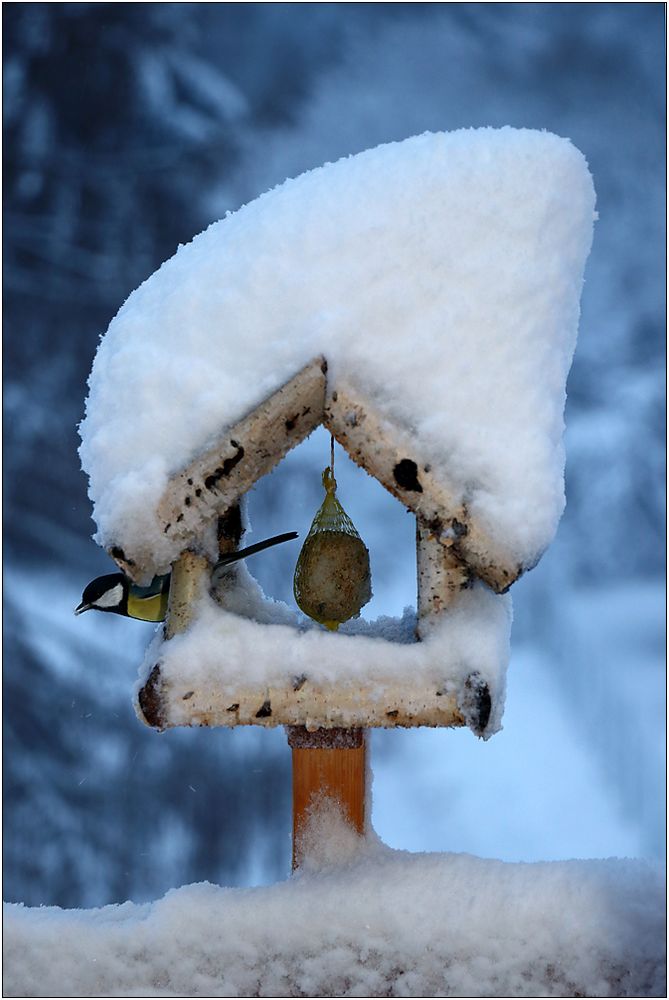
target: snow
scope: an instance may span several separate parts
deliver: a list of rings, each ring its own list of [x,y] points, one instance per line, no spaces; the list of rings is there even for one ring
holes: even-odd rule
[[[595,194],[585,160],[569,141],[539,130],[483,128],[422,135],[363,152],[291,179],[210,227],[177,253],[128,298],[101,341],[92,370],[80,455],[89,479],[99,544],[120,546],[127,555],[148,542],[163,569],[180,553],[159,527],[155,510],[169,478],[318,354],[328,357],[328,379],[345,381],[373,402],[381,416],[413,432],[417,457],[458,490],[473,516],[513,559],[531,567],[551,540],[564,505],[562,436],[566,378],[575,345],[583,271],[592,238]]]
[[[172,725],[194,725],[192,705],[183,699],[184,691],[197,690],[205,703],[207,694],[234,701],[240,686],[266,688],[292,684],[294,677],[303,675],[316,685],[336,684],[342,692],[350,686],[359,692],[361,678],[381,701],[393,684],[411,677],[416,691],[438,688],[457,695],[469,674],[477,671],[488,686],[494,704],[486,732],[487,737],[499,730],[503,713],[506,669],[509,660],[512,605],[509,595],[498,596],[480,582],[462,593],[427,631],[421,642],[415,642],[415,612],[407,608],[401,618],[381,616],[373,623],[358,619],[344,624],[336,635],[296,614],[284,603],[267,599],[244,565],[238,567],[236,589],[226,590],[226,609],[222,608],[204,591],[194,605],[194,619],[187,630],[165,641],[160,628],[142,664],[137,690],[144,684],[154,664],[159,662],[166,700],[165,711]]]
[[[642,861],[618,860],[508,863],[461,854],[412,854],[387,848],[372,835],[357,839],[330,807],[314,817],[304,842],[307,852],[302,868],[288,881],[266,888],[228,889],[205,883],[181,887],[150,904],[127,903],[86,911],[4,904],[5,992],[12,996],[476,996],[663,996],[664,892],[658,872]]]

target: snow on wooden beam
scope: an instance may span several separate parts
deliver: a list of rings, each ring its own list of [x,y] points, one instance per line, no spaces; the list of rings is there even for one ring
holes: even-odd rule
[[[472,538],[489,552],[492,546],[475,527],[463,502],[435,480],[428,465],[419,466],[413,458],[409,434],[392,426],[345,388],[326,389],[326,360],[318,357],[238,424],[228,430],[219,443],[173,478],[159,505],[165,532],[184,541],[184,550],[173,566],[165,639],[169,640],[189,627],[199,597],[211,588],[211,563],[197,551],[205,525],[217,517],[221,553],[237,547],[242,528],[237,501],[252,485],[319,424],[324,423],[356,462],[374,476],[417,516],[418,640],[427,637],[432,627],[478,574],[497,590],[507,590],[514,570],[481,559],[471,545]],[[184,677],[164,676],[158,658],[137,698],[141,717],[157,730],[180,726],[289,725],[315,729],[412,726],[469,726],[480,735],[485,732],[493,704],[488,686],[474,669],[459,684],[418,682],[414,675],[387,684],[315,683],[306,672],[278,684],[229,685],[225,681],[225,649],[221,650],[221,679],[201,686]],[[226,607],[226,586],[232,586],[233,576],[219,581],[215,598]],[[350,655],[351,636],[342,638],[342,656]],[[141,567],[145,574],[149,555]]]
[[[172,478],[158,505],[158,512],[165,536],[183,542],[183,549],[199,541],[207,524],[239,500],[259,478],[272,470],[285,454],[307,437],[323,420],[327,364],[323,357],[315,359],[243,419],[228,429],[214,446],[197,458]],[[110,553],[122,570],[134,579],[150,576],[157,569],[151,551],[133,553],[130,560],[121,550],[112,548]]]
[[[291,677],[279,685],[236,685],[233,690],[225,681],[225,650],[221,651],[221,684],[194,685],[187,674],[178,680],[163,677],[160,662],[154,664],[138,697],[140,716],[149,726],[162,730],[177,726],[304,726],[307,730],[366,727],[467,726],[482,736],[490,718],[492,703],[488,686],[474,670],[460,686],[420,683],[411,672],[406,679],[385,684],[344,683],[324,685],[312,682],[306,674]],[[471,583],[470,573],[450,550],[437,543],[429,529],[417,523],[418,639],[427,634],[431,626]],[[211,563],[201,554],[186,550],[173,567],[165,636],[168,640],[189,628],[199,595],[210,588]],[[351,655],[352,637],[342,636],[342,656]],[[225,577],[218,583],[217,598],[225,607]],[[235,506],[222,515],[220,523],[231,519]],[[227,551],[229,539],[225,538],[222,544]]]
[[[385,419],[378,416],[372,404],[362,400],[359,394],[339,383],[335,386],[328,385],[324,423],[354,461],[380,482],[407,507],[413,511],[435,541],[448,548],[452,548],[458,560],[467,564],[473,572],[498,593],[504,593],[523,572],[523,566],[509,560],[471,515],[460,491],[443,485],[443,469],[438,479],[430,464],[418,463],[415,454],[415,445],[410,433]]]
[[[469,534],[466,509],[434,482],[429,469],[419,469],[410,457],[406,435],[387,425],[350,394],[340,390],[331,391],[325,405],[327,364],[319,357],[227,434],[222,443],[175,477],[161,504],[167,530],[190,532],[195,544],[206,520],[217,516],[221,553],[237,547],[242,527],[236,500],[289,449],[323,421],[353,457],[417,515],[418,640],[427,637],[433,625],[471,584],[474,574],[455,541]],[[178,726],[289,725],[315,729],[412,726],[469,726],[480,735],[485,732],[493,704],[488,686],[474,669],[459,685],[418,682],[414,675],[386,684],[316,683],[305,673],[278,684],[230,685],[225,682],[225,652],[222,648],[220,681],[198,686],[187,678],[164,677],[159,660],[153,665],[137,699],[142,719],[158,730]],[[189,627],[198,598],[211,587],[211,565],[206,557],[186,548],[173,566],[165,639],[169,640]],[[215,598],[226,607],[226,587],[234,584],[219,579]],[[225,445],[227,440],[243,457],[230,464]],[[351,637],[342,637],[342,656],[351,655]],[[180,522],[176,510],[185,513]]]
[[[176,476],[157,507],[165,525],[164,530],[169,536],[187,539],[200,529],[203,522],[223,512],[249,490],[260,477],[271,471],[284,455],[303,440],[322,422],[327,368],[324,358],[316,358],[281,388],[225,433],[225,437]]]

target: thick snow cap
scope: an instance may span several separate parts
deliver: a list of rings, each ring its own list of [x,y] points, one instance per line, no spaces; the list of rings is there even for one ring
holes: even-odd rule
[[[592,239],[595,195],[584,157],[569,141],[543,131],[488,128],[418,136],[364,152],[291,179],[212,226],[180,250],[127,299],[100,344],[91,373],[80,455],[89,478],[99,543],[129,553],[149,543],[157,564],[166,569],[179,552],[162,530],[155,512],[169,478],[319,354],[328,360],[328,381],[342,378],[372,401],[379,414],[413,433],[416,457],[459,488],[471,512],[520,564],[531,567],[551,540],[564,505],[562,436],[565,383],[575,344],[583,270]]]

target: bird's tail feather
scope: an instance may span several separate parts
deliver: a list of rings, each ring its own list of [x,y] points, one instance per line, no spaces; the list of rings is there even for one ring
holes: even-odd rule
[[[277,535],[253,544],[245,548],[230,553],[222,557],[216,564],[215,569],[238,561],[270,547],[298,537],[298,532],[289,532]]]

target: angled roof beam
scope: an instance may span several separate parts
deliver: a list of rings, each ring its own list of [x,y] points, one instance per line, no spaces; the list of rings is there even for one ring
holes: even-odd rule
[[[414,442],[409,432],[376,413],[373,403],[364,400],[358,392],[339,383],[335,386],[329,385],[326,399],[324,423],[354,461],[375,478],[417,516],[419,523],[431,540],[453,550],[459,560],[498,593],[504,593],[526,568],[509,559],[473,518],[460,491],[438,479],[429,464],[419,464],[416,459]]]
[[[172,539],[179,539],[184,549],[199,542],[205,524],[224,512],[252,487],[259,478],[272,470],[286,453],[303,441],[323,420],[327,365],[323,357],[317,357],[245,417],[226,431],[216,444],[172,477],[158,505],[158,513],[165,534]],[[132,553],[132,561],[115,548],[110,553],[122,570],[134,579],[156,570],[151,552]]]

